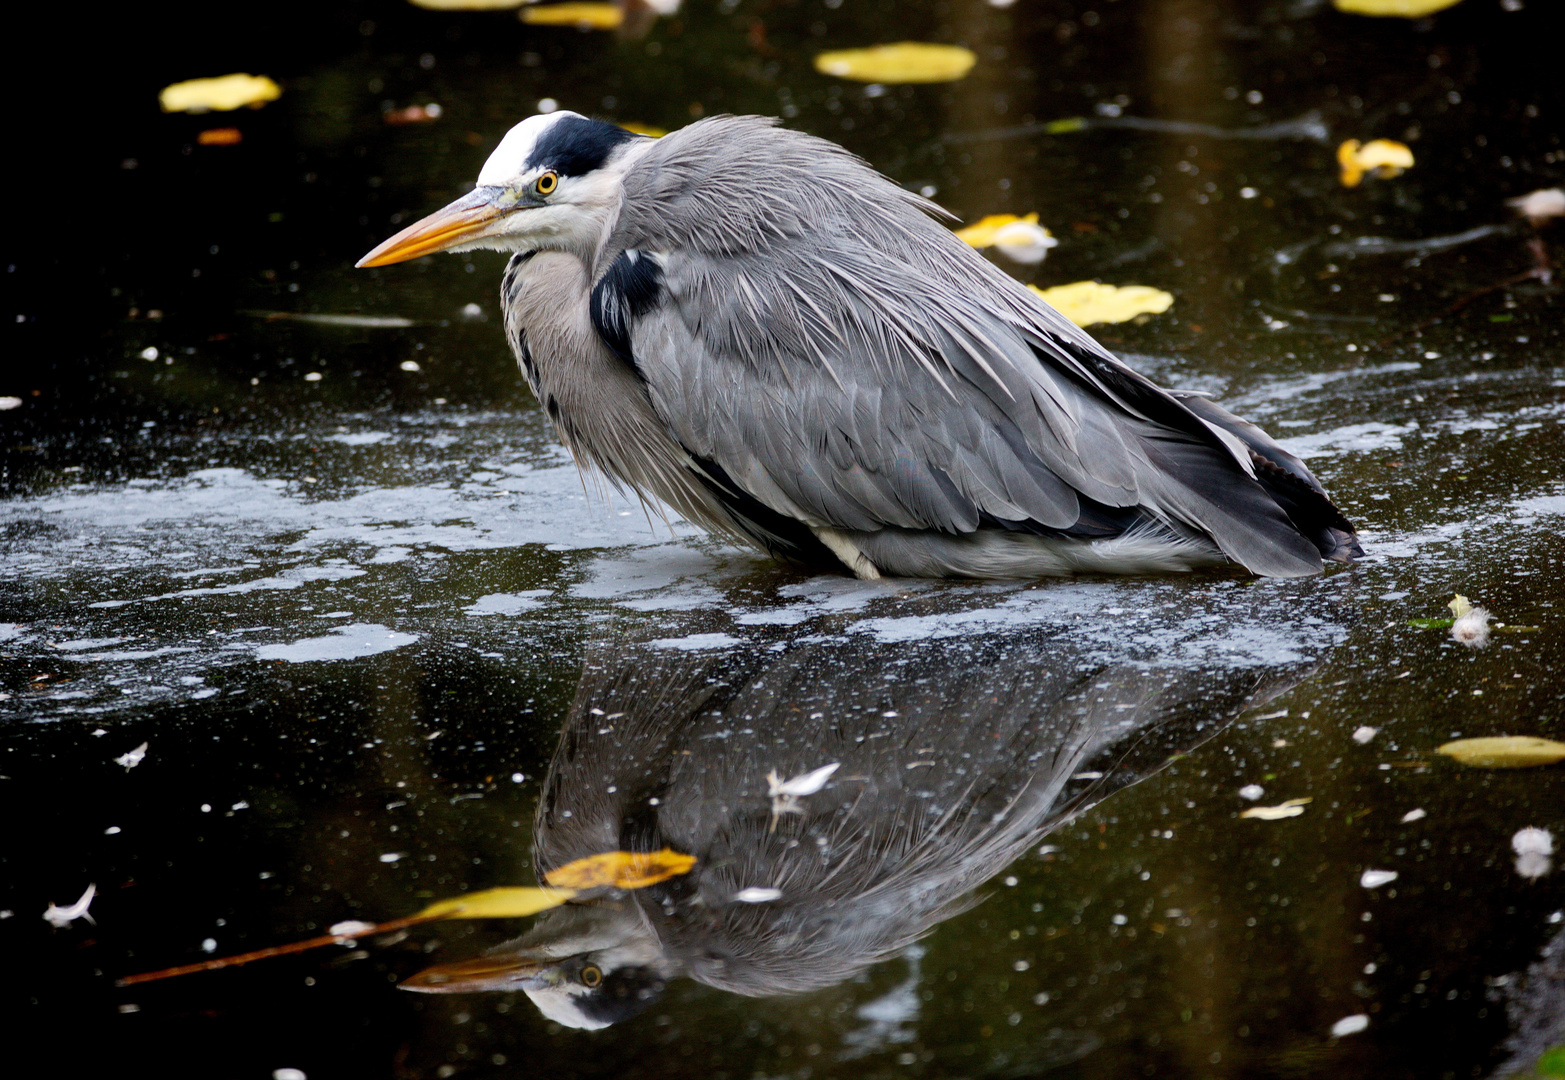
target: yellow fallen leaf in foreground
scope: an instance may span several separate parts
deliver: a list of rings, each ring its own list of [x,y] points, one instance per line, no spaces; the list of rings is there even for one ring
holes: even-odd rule
[[[1077,325],[1086,326],[1098,323],[1120,323],[1142,314],[1157,314],[1166,311],[1173,303],[1172,294],[1147,286],[1112,286],[1090,280],[1043,289],[1031,284],[1028,288]]]
[[[1438,747],[1437,752],[1451,757],[1465,765],[1484,768],[1526,768],[1552,764],[1565,759],[1565,743],[1532,736],[1505,736],[1463,739],[1452,741]]]
[[[1455,5],[1461,0],[1333,0],[1334,5],[1339,11],[1370,16],[1389,17],[1419,18]]]
[[[911,42],[902,42],[857,49],[821,53],[814,60],[816,70],[827,75],[869,83],[895,84],[948,82],[964,78],[975,64],[977,57],[971,50],[957,46]]]
[[[521,21],[531,25],[573,26],[605,30],[617,29],[623,21],[623,10],[614,4],[591,2],[567,2],[543,6],[527,7],[520,12]]]
[[[548,884],[557,888],[582,890],[606,886],[630,890],[642,888],[688,872],[696,863],[696,857],[666,848],[651,853],[618,851],[602,853],[573,861],[544,874]]]
[[[998,233],[1006,226],[1018,223],[1037,224],[1040,216],[1035,212],[1022,217],[1012,214],[998,214],[985,216],[976,223],[954,232],[957,238],[975,248],[984,248],[994,244]]]
[[[247,106],[257,106],[278,99],[282,89],[270,78],[241,73],[221,77],[190,80],[170,85],[160,92],[159,103],[164,112],[184,112],[225,111]]]
[[[1275,806],[1261,807],[1254,807],[1243,811],[1239,814],[1239,818],[1250,818],[1264,820],[1276,820],[1300,816],[1304,813],[1304,806],[1312,801],[1312,796],[1288,800]]]
[[[1385,139],[1376,139],[1364,145],[1354,138],[1340,144],[1337,154],[1342,185],[1350,188],[1356,187],[1367,172],[1380,179],[1390,178],[1413,166],[1414,159],[1410,149],[1405,144]]]

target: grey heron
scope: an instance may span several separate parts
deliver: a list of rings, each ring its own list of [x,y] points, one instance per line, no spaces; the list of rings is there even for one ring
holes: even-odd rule
[[[430,993],[524,992],[546,1017],[571,1028],[602,1028],[641,1013],[676,977],[750,997],[807,992],[843,983],[868,966],[888,959],[983,899],[976,889],[1085,810],[1216,736],[1240,711],[1289,688],[1311,665],[1301,657],[1271,665],[1164,657],[1149,663],[1122,650],[1105,656],[1101,640],[1034,628],[984,634],[971,642],[876,643],[841,639],[701,654],[612,637],[591,649],[540,796],[533,831],[534,866],[542,873],[600,851],[674,849],[698,857],[694,871],[645,889],[582,897],[542,915],[523,935],[476,957],[439,964],[404,981],[403,988]]]
[[[1257,428],[1196,394],[1165,390],[1140,375],[941,225],[941,208],[897,185],[839,146],[756,117],[713,116],[656,140],[567,111],[529,117],[508,132],[482,168],[474,190],[375,247],[358,265],[380,266],[439,251],[493,249],[512,253],[501,286],[506,333],[529,384],[577,461],[709,530],[818,567],[844,565],[859,576],[1027,577],[1085,572],[1159,572],[1234,562],[1259,575],[1297,578],[1361,554],[1353,529],[1304,464]]]

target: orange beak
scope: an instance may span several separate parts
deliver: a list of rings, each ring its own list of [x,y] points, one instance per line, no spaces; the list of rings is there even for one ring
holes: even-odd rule
[[[513,954],[482,956],[429,967],[400,983],[400,989],[429,993],[458,993],[528,989],[541,989],[561,980],[551,961]]]
[[[355,265],[360,268],[390,265],[476,241],[500,231],[498,225],[508,214],[531,205],[527,201],[502,202],[503,190],[491,187],[479,187],[472,192],[399,232],[370,251]]]

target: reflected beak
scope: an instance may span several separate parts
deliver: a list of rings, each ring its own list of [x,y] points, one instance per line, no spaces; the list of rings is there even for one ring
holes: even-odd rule
[[[382,266],[405,261],[482,239],[499,231],[498,224],[511,213],[537,204],[524,199],[517,200],[503,189],[496,187],[477,187],[474,191],[408,227],[374,248],[355,265],[360,268]]]
[[[541,990],[558,983],[562,977],[556,972],[554,963],[546,959],[512,953],[501,955],[482,956],[430,967],[404,980],[400,985],[401,989],[427,993],[459,993],[519,990]]]

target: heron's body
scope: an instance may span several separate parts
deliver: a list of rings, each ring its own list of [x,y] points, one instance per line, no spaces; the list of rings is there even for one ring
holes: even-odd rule
[[[1255,428],[1201,398],[1164,391],[1137,374],[931,218],[939,209],[895,185],[837,146],[754,118],[716,117],[654,141],[566,113],[519,124],[486,165],[474,194],[384,244],[364,262],[390,261],[445,247],[496,247],[514,252],[502,289],[508,335],[527,379],[579,462],[668,505],[701,526],[807,563],[843,564],[861,576],[1029,576],[1087,571],[1175,571],[1232,560],[1261,575],[1296,576],[1319,572],[1323,557],[1344,560],[1359,552],[1351,528],[1301,462]]]

